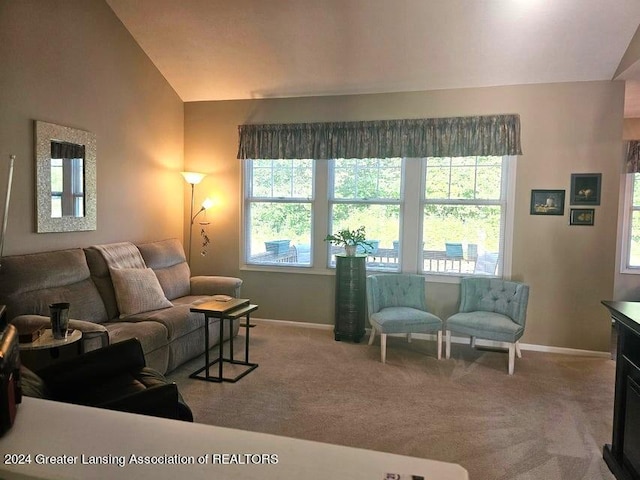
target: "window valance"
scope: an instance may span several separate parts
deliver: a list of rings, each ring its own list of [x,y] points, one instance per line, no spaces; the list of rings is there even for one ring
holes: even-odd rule
[[[85,157],[85,146],[61,141],[51,140],[51,158],[57,159],[62,158],[66,159],[83,158]]]
[[[345,122],[282,124],[247,124],[239,126],[238,159],[324,159],[347,158],[380,158],[446,156],[505,155],[522,155],[520,140],[520,115],[493,115],[487,116]]]
[[[626,165],[627,173],[636,173],[640,172],[640,140],[630,140],[628,147]]]

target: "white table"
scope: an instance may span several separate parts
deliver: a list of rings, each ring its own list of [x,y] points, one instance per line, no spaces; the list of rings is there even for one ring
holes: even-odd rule
[[[19,344],[19,349],[26,351],[33,350],[52,349],[72,344],[82,339],[82,332],[76,328],[63,339],[57,339],[53,337],[52,329],[45,329],[41,336],[32,342]]]
[[[459,465],[398,455],[264,434],[125,413],[23,397],[13,428],[0,439],[0,478],[8,480],[19,479],[102,479],[129,478],[157,480],[168,479],[254,479],[258,480],[283,479],[327,480],[332,479],[383,480],[388,473],[421,475],[430,480],[467,480],[469,474]],[[7,454],[29,455],[31,463],[24,465],[6,465]],[[151,461],[165,461],[162,465],[132,463],[131,455],[146,456]],[[82,464],[83,456],[85,462],[97,457],[112,464],[95,465]],[[171,465],[170,460],[192,460],[195,464]],[[61,460],[68,464],[44,464],[45,461]],[[124,466],[116,464],[121,458]],[[206,464],[197,464],[204,459]]]
[[[23,365],[35,371],[52,363],[77,356],[81,350],[82,331],[75,329],[67,334],[66,338],[62,339],[54,339],[51,329],[45,329],[41,336],[32,342],[19,344],[20,354]]]

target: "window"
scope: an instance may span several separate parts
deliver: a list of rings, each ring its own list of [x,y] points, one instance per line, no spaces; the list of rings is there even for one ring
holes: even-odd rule
[[[445,273],[498,275],[504,237],[506,202],[506,160],[498,156],[451,157],[429,158],[424,160],[424,185],[422,231],[423,253],[421,270],[425,273]]]
[[[311,266],[311,257],[312,208],[314,184],[314,162],[310,160],[247,160],[245,164],[245,217],[246,263],[257,264]]]
[[[84,217],[84,189],[83,166],[83,158],[51,158],[51,214],[52,218],[60,218],[64,216],[80,217]]]
[[[337,159],[330,162],[330,231],[335,232],[344,229],[352,230],[364,225],[368,240],[371,244],[371,248],[367,250],[367,268],[395,271],[399,270],[398,242],[400,237],[400,219],[402,192],[403,159],[394,159]],[[330,265],[335,265],[335,254],[343,252],[341,247],[330,246],[329,257]],[[365,253],[364,249],[359,247],[359,253]]]
[[[640,173],[635,173],[626,175],[625,190],[625,215],[623,221],[623,250],[621,270],[624,273],[640,273]]]
[[[367,269],[371,271],[405,271],[453,278],[465,275],[502,275],[508,268],[510,253],[511,203],[514,196],[515,156],[474,156],[466,157],[306,160],[245,160],[245,192],[244,219],[246,264],[276,267],[312,267],[319,271],[335,266],[335,255],[342,252],[341,248],[322,242],[327,233],[364,226],[372,248],[367,254]]]

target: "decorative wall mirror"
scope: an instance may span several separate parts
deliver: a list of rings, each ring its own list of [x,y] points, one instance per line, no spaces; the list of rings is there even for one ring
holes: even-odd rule
[[[40,121],[35,121],[36,185],[37,233],[84,231],[96,230],[96,135],[85,131]]]

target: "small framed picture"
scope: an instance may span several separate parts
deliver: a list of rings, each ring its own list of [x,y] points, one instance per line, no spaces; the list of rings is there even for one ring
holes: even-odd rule
[[[595,209],[589,208],[583,209],[579,208],[575,209],[573,207],[570,211],[570,225],[577,225],[594,226],[594,219]]]
[[[531,190],[531,196],[530,215],[564,215],[565,190]]]
[[[571,174],[571,188],[570,205],[600,205],[601,187],[601,182],[602,174],[598,173],[593,173],[589,174]]]

